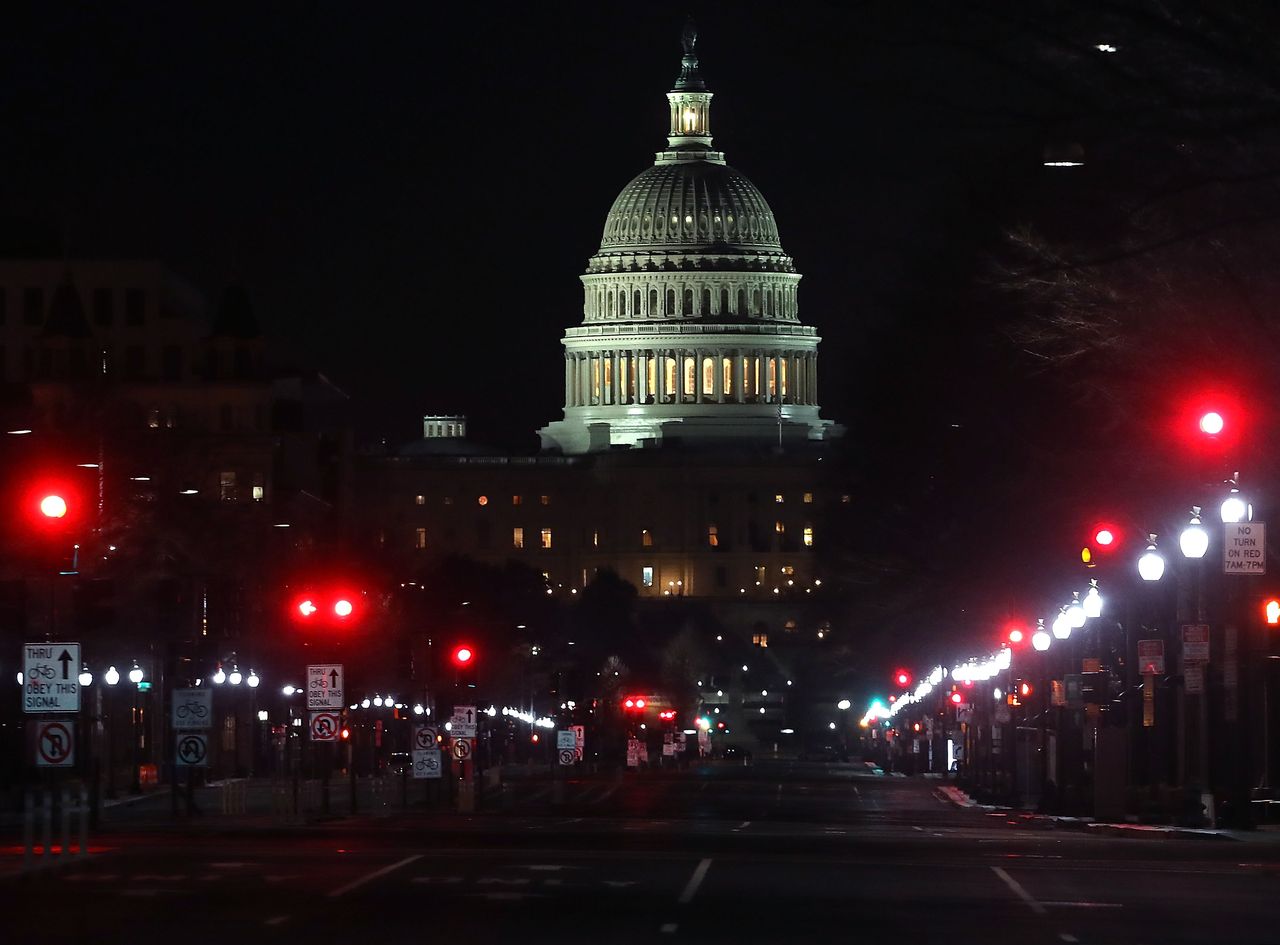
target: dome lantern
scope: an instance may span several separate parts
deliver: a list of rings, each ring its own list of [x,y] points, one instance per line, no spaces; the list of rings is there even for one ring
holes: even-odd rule
[[[712,150],[709,115],[712,93],[708,90],[699,70],[699,63],[695,51],[698,31],[690,18],[686,23],[682,36],[683,54],[681,71],[673,89],[667,93],[670,109],[670,128],[668,138],[668,150],[657,153],[657,164],[701,160],[710,160],[720,164],[724,162],[723,155]]]

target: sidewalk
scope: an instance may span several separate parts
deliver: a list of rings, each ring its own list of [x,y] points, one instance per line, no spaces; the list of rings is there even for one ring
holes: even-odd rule
[[[1190,839],[1235,841],[1240,842],[1280,844],[1280,828],[1270,826],[1252,830],[1233,830],[1097,821],[1090,817],[1077,817],[1043,814],[1003,806],[978,803],[963,790],[955,785],[944,784],[936,786],[934,792],[940,799],[959,808],[981,810],[985,812],[1004,812],[1023,820],[1030,826],[1076,830],[1093,834],[1149,839]]]

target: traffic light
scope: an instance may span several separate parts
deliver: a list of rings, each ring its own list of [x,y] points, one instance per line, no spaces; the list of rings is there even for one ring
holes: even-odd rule
[[[1007,639],[1009,643],[1016,646],[1023,643],[1026,638],[1025,631],[1019,626],[1012,626],[1007,633]]]
[[[676,714],[675,710],[663,710],[659,712],[659,719],[665,721],[674,721]]]
[[[625,710],[630,711],[643,711],[647,705],[647,700],[641,696],[628,696],[622,700],[622,705]]]
[[[964,702],[964,696],[958,691],[953,691],[948,698],[953,705],[958,706]]]
[[[1264,604],[1263,608],[1266,624],[1273,626],[1280,625],[1280,599],[1270,598]]]
[[[336,628],[350,628],[360,623],[364,609],[364,597],[362,593],[333,589],[309,589],[293,596],[289,606],[289,612],[294,621],[304,626]]]
[[[1018,687],[1018,692],[1021,698],[1029,697],[1033,693],[1033,688],[1029,682],[1021,681]]]
[[[904,689],[910,686],[913,678],[911,673],[907,670],[903,668],[898,668],[894,673],[893,680],[896,685]]]
[[[469,643],[455,644],[451,651],[450,658],[455,670],[455,684],[460,687],[476,688],[477,649]]]

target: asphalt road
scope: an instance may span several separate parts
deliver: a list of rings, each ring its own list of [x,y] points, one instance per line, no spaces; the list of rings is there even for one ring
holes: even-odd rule
[[[957,809],[936,794],[937,782],[876,776],[853,766],[760,764],[749,767],[710,767],[677,774],[570,780],[560,787],[534,779],[510,786],[500,809],[476,815],[410,810],[296,827],[208,815],[193,827],[137,816],[97,837],[91,856],[30,877],[0,879],[0,927],[7,942],[231,942],[418,943],[447,938],[475,942],[824,942],[877,941],[1019,943],[1256,943],[1280,941],[1280,838],[1136,838],[1099,836],[1005,813]]]

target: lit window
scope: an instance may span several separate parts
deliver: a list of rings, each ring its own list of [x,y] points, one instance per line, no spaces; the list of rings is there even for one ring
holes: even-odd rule
[[[785,576],[790,577],[794,575],[794,566],[788,565],[781,568],[781,573]]]
[[[788,619],[784,624],[784,631],[787,633],[795,633],[798,628],[797,621],[794,619]]]
[[[715,376],[715,361],[711,358],[704,358],[702,365],[702,392],[704,396],[710,396],[714,394]]]
[[[518,506],[522,504],[522,497],[519,495],[512,495],[512,506]]]
[[[759,565],[755,567],[756,573],[757,581],[763,581],[766,576],[767,570],[765,565]]]
[[[552,549],[552,530],[549,528],[542,528],[540,534],[541,549]]]
[[[642,547],[653,547],[653,537],[651,532],[647,529],[642,529],[641,541]]]
[[[233,470],[220,473],[220,498],[225,501],[235,501],[237,497],[236,492],[236,474]]]
[[[489,501],[487,496],[482,495],[477,498],[478,505],[482,507],[487,506]]]
[[[806,504],[813,504],[813,493],[809,492],[805,492],[803,495],[803,502]]]
[[[443,504],[446,506],[452,506],[452,497],[447,496],[443,498]]]
[[[263,485],[254,485],[252,488],[252,499],[255,501],[261,501],[264,499],[265,491]]]
[[[426,529],[420,527],[415,530],[415,549],[426,549]]]
[[[841,497],[841,504],[849,504],[851,501],[851,496],[848,494],[843,494]]]
[[[805,526],[803,530],[803,544],[807,547],[812,547],[814,540],[814,531],[812,526]]]
[[[652,587],[654,584],[654,568],[651,566],[644,566],[642,569],[642,583],[644,587]]]
[[[722,390],[728,393],[733,391],[732,367],[733,363],[732,359],[726,357],[722,359]]]
[[[775,523],[775,532],[780,535],[785,534],[785,523],[778,519]]]
[[[425,504],[425,495],[415,495],[415,505],[421,506]]]
[[[757,633],[752,635],[752,644],[763,648],[768,648],[768,635],[763,633]]]
[[[514,549],[524,549],[524,531],[522,527],[514,527],[512,534],[512,541]]]
[[[781,494],[775,494],[775,504],[784,504],[784,496]]]
[[[599,531],[593,531],[592,536],[592,546],[599,548]]]
[[[158,408],[151,408],[148,413],[148,427],[152,429],[158,429],[160,426],[160,412]]]
[[[683,392],[685,396],[692,397],[695,395],[697,382],[696,371],[696,363],[694,359],[687,356],[684,360],[684,377]]]
[[[550,495],[540,495],[540,504],[544,506],[548,506],[550,502]]]
[[[716,525],[713,524],[708,526],[707,535],[708,545],[711,547],[718,547],[718,529]]]

